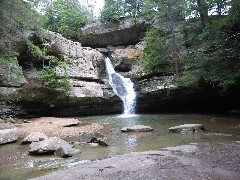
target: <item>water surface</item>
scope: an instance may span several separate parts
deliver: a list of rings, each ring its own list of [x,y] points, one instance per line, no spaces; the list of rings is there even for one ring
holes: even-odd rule
[[[108,147],[92,147],[87,145],[78,147],[81,149],[81,153],[70,158],[65,159],[54,156],[32,156],[28,155],[28,145],[21,145],[20,142],[6,145],[0,146],[0,179],[25,179],[43,175],[57,169],[66,168],[82,163],[88,163],[92,160],[97,160],[127,153],[151,150],[157,150],[161,148],[199,142],[233,141],[240,141],[240,119],[226,116],[226,117],[210,115],[186,114],[144,114],[146,115],[124,116],[118,115],[78,117],[82,124],[98,123],[103,124],[104,128],[100,132],[107,137]],[[188,134],[188,135],[172,133],[168,131],[168,128],[186,123],[199,123],[205,125],[205,132],[197,134]],[[141,132],[121,133],[121,129],[126,126],[138,125],[139,124],[150,126],[154,129],[152,132]],[[65,139],[68,141],[78,141],[79,137]],[[223,133],[223,135],[210,135],[215,133]]]

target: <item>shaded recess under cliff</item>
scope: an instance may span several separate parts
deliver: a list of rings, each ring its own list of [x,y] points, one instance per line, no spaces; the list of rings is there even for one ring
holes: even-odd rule
[[[84,47],[85,46],[89,46],[94,48],[107,47],[108,45],[119,46],[125,46],[137,44],[144,36],[144,33],[148,30],[146,29],[150,26],[149,22],[147,22],[141,19],[136,20],[132,20],[134,19],[130,17],[128,18],[123,18],[121,22],[115,23],[109,23],[105,24],[99,23],[90,24],[80,29],[80,30],[78,34],[78,39]]]

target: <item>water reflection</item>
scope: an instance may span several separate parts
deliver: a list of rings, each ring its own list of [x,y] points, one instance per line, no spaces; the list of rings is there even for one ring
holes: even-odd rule
[[[137,137],[134,135],[132,135],[128,137],[126,143],[125,141],[125,146],[128,147],[128,150],[134,150],[137,145]]]
[[[95,160],[131,152],[152,150],[156,150],[161,148],[200,142],[225,141],[229,141],[240,140],[239,130],[240,126],[240,120],[236,118],[214,116],[210,115],[192,115],[186,114],[174,115],[170,114],[166,115],[150,115],[124,116],[117,115],[105,116],[92,116],[79,118],[82,124],[99,123],[105,127],[99,132],[106,136],[107,138],[108,147],[100,147],[81,146],[81,153],[71,158],[64,159],[54,156],[36,157],[27,155],[27,147],[16,143],[3,146],[0,146],[0,157],[4,157],[9,156],[9,159],[8,163],[0,163],[0,179],[17,179],[20,175],[23,180],[45,174],[50,171],[72,166],[83,163],[87,163],[91,160]],[[204,125],[207,133],[226,133],[233,134],[233,136],[206,136],[202,134],[183,135],[181,134],[169,133],[168,128],[178,125],[185,124],[199,123]],[[120,132],[122,128],[128,126],[138,125],[140,124],[150,126],[154,129],[153,132],[141,133],[137,132],[125,133]],[[18,150],[20,155],[11,160],[11,155],[15,155]],[[7,158],[2,159],[7,161]],[[77,136],[76,141],[79,139]]]

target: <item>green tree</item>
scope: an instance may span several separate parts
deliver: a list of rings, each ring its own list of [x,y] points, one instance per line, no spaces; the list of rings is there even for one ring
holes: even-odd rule
[[[156,28],[149,30],[145,37],[146,47],[144,51],[143,61],[147,70],[157,72],[167,72],[175,73],[177,78],[179,78],[180,70],[180,50],[182,47],[182,36],[178,29],[179,29],[180,24],[184,19],[185,14],[183,10],[184,5],[184,1],[170,0],[163,0],[158,4],[153,1],[148,1],[148,6],[150,10],[158,8],[157,13],[154,14],[155,18],[158,17],[159,21],[157,24]],[[154,3],[153,6],[151,6],[151,2]],[[145,5],[144,9],[147,7]]]
[[[101,12],[101,16],[100,18],[102,22],[117,22],[121,19],[120,18],[124,16],[124,9],[120,1],[109,0],[105,0],[105,3],[102,11]]]
[[[104,22],[117,22],[123,17],[131,16],[131,17],[135,18],[139,15],[140,15],[143,9],[143,6],[145,2],[144,0],[105,0],[105,4],[102,11],[101,12],[101,21]]]
[[[209,84],[227,89],[238,82],[240,77],[240,56],[238,52],[240,51],[240,21],[238,8],[240,8],[239,2],[235,0],[231,1],[231,8],[228,15],[224,15],[227,7],[218,10],[217,16],[213,16],[206,21],[205,26],[200,32],[196,32],[197,29],[194,30],[193,26],[190,26],[190,30],[187,35],[193,37],[189,40],[191,44],[188,52],[185,57],[184,69],[182,79],[184,80],[188,79],[190,81],[186,84],[191,84],[191,79],[194,79],[194,85],[196,81],[203,80]]]
[[[79,28],[85,25],[87,21],[87,18],[78,1],[70,0],[54,0],[46,9],[46,11],[44,17],[44,27],[48,29],[49,30],[61,33],[65,36],[68,37],[75,37],[77,32]]]
[[[219,86],[225,89],[237,83],[240,78],[240,56],[238,52],[240,51],[240,12],[239,14],[240,4],[238,0],[226,1],[228,0],[184,0],[180,1],[170,0],[171,1],[163,0],[156,1],[152,0],[147,0],[143,7],[143,15],[148,19],[154,18],[155,22],[154,27],[147,32],[145,37],[146,47],[143,54],[143,61],[147,71],[164,73],[168,72],[173,73],[180,78],[182,84],[188,86],[198,86],[203,83],[215,86]]]

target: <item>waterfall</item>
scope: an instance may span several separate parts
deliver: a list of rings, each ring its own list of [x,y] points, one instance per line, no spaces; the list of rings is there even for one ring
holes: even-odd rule
[[[130,115],[135,113],[135,107],[136,101],[135,103],[136,94],[133,87],[134,84],[133,83],[130,79],[131,78],[125,78],[119,74],[117,73],[116,73],[110,60],[108,57],[105,57],[106,69],[108,74],[109,82],[113,89],[113,90],[117,96],[119,96],[123,102],[124,111],[124,115]]]

